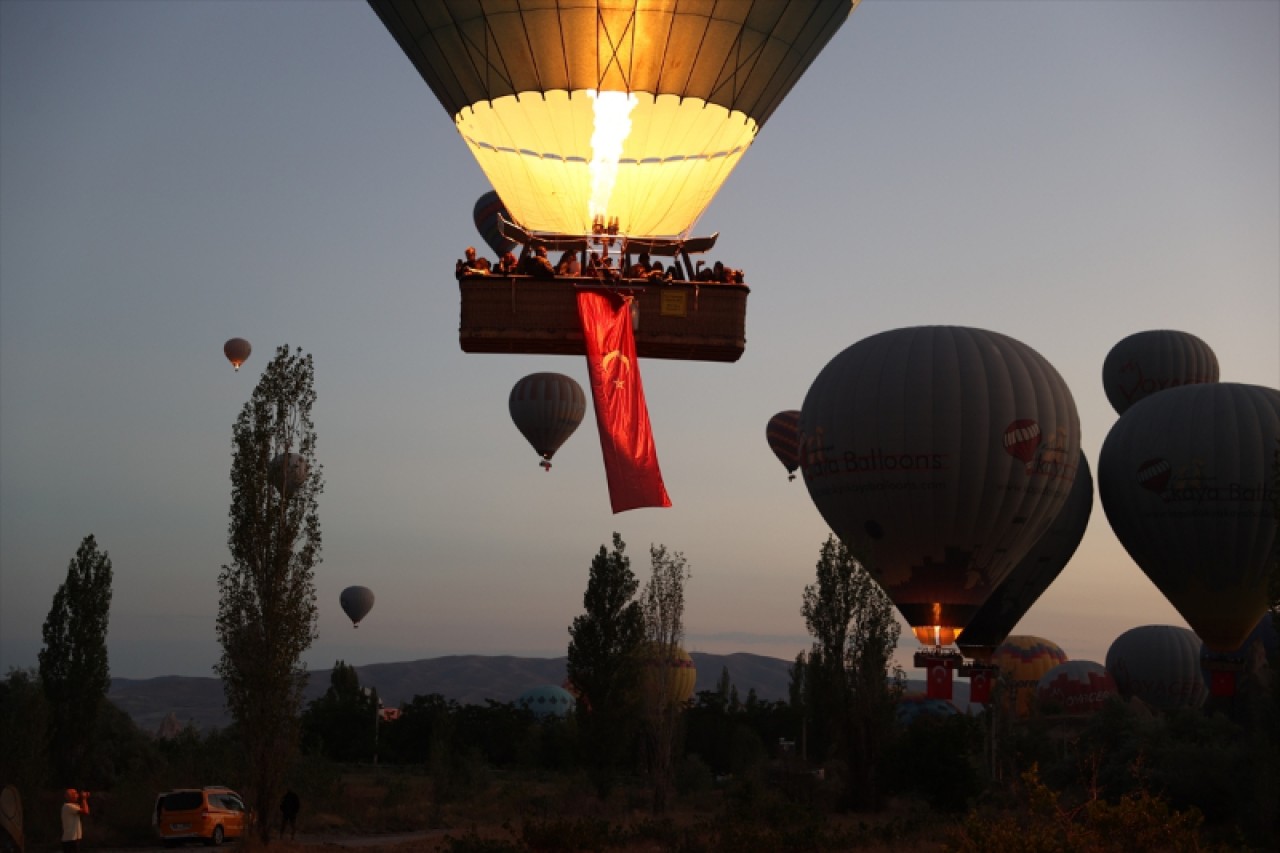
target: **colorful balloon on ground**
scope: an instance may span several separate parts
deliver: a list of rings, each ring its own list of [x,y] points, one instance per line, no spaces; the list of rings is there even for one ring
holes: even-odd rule
[[[800,410],[787,410],[778,413],[771,417],[766,426],[766,440],[775,455],[789,473],[789,481],[794,479],[794,472],[800,465],[799,426]]]
[[[269,464],[269,479],[272,486],[278,491],[287,494],[293,494],[305,483],[309,472],[309,466],[307,461],[301,454],[293,453],[283,453],[274,457]]]
[[[896,706],[895,715],[899,724],[909,727],[917,718],[931,718],[938,719],[959,715],[960,711],[951,701],[930,697],[924,693],[914,692],[903,693]]]
[[[496,192],[490,191],[478,198],[473,211],[474,223],[481,237],[497,257],[515,249],[518,244],[504,236],[500,227],[499,217],[510,220],[510,216]]]
[[[885,332],[860,341],[839,354],[817,375],[801,407],[802,469],[810,496],[827,523],[879,582],[923,643],[948,644],[1048,529],[1066,501],[1077,476],[1080,429],[1074,401],[1059,373],[1032,348],[999,333],[960,327],[915,327]]]
[[[518,697],[515,704],[532,712],[536,718],[565,717],[573,712],[575,705],[575,698],[567,689],[554,685],[545,685],[527,690]]]
[[[1099,492],[1109,523],[1128,553],[1211,650],[1222,653],[1239,647],[1266,609],[1268,574],[1273,563],[1276,534],[1274,479],[1275,454],[1280,435],[1280,391],[1253,385],[1219,383],[1183,386],[1162,391],[1130,409],[1116,421],[1103,443],[1099,461]]]
[[[686,235],[773,112],[856,6],[858,0],[809,0],[803,3],[751,0],[720,7],[677,0],[611,0],[570,4],[525,0],[369,0],[372,7],[453,120],[460,135],[519,225],[534,232],[581,235],[591,233],[593,222],[617,220],[619,233],[634,236]]]
[[[1057,665],[1042,676],[1038,683],[1036,693],[1038,705],[1041,712],[1051,714],[1088,715],[1101,711],[1107,702],[1120,696],[1115,680],[1102,664],[1084,660],[1071,660]]]
[[[233,338],[225,342],[224,347],[224,355],[232,365],[235,371],[238,371],[242,364],[247,360],[251,353],[251,346],[249,342],[242,338]]]
[[[353,623],[353,627],[358,627],[359,622],[369,613],[374,603],[374,593],[365,586],[352,586],[343,590],[340,594],[340,604],[343,610]]]
[[[1182,708],[1200,708],[1209,694],[1200,672],[1200,640],[1190,629],[1166,625],[1147,625],[1129,629],[1115,639],[1106,653],[1106,667],[1114,679],[1121,696],[1127,699],[1137,698],[1151,708],[1166,711]]]
[[[968,624],[956,644],[966,655],[985,662],[1048,587],[1055,581],[1074,554],[1087,528],[1093,505],[1094,492],[1092,476],[1084,453],[1078,455],[1076,478],[1067,499],[1049,528],[995,590]]]
[[[1016,711],[1019,716],[1028,716],[1033,708],[1040,679],[1057,665],[1067,661],[1067,655],[1057,644],[1043,638],[1027,635],[1011,635],[993,653],[991,660],[999,669],[1002,682],[1012,686]]]
[[[1103,363],[1102,380],[1107,398],[1117,413],[1122,414],[1137,401],[1162,390],[1189,384],[1216,383],[1219,378],[1219,366],[1215,354],[1203,340],[1189,333],[1172,330],[1151,330],[1130,335],[1115,345],[1108,353]]]
[[[580,385],[570,377],[557,373],[533,373],[516,383],[509,394],[509,413],[516,426],[542,458],[541,466],[549,471],[553,455],[575,431],[583,419],[586,408],[586,397]]]
[[[676,646],[669,655],[663,655],[650,648],[643,652],[642,680],[644,695],[651,697],[660,694],[664,695],[667,702],[676,705],[682,705],[692,698],[696,682],[696,667],[691,657],[683,648]]]

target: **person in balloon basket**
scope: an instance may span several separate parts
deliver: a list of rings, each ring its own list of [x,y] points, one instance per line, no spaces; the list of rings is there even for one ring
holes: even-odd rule
[[[566,250],[557,265],[555,271],[557,275],[562,276],[577,277],[581,276],[581,264],[573,250]]]
[[[497,265],[493,270],[495,274],[508,277],[517,274],[518,268],[518,264],[515,255],[510,251],[506,251],[500,257]]]
[[[61,844],[63,853],[78,853],[83,833],[83,817],[90,813],[89,804],[90,795],[88,791],[78,791],[72,787],[65,791],[63,804],[61,810],[61,823],[62,827]]]
[[[490,275],[491,265],[487,258],[477,256],[476,249],[472,246],[468,246],[465,251],[465,258],[456,261],[456,278]]]
[[[556,277],[556,271],[548,259],[545,246],[537,246],[532,253],[528,254],[524,260],[523,273],[535,278],[549,279]]]

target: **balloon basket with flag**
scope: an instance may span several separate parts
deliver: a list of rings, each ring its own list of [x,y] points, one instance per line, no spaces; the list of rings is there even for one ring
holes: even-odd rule
[[[1218,698],[1230,698],[1235,696],[1239,678],[1246,668],[1244,658],[1236,654],[1218,654],[1207,652],[1201,656],[1201,667],[1208,675],[1209,695]]]
[[[959,668],[963,662],[962,656],[957,652],[940,648],[918,650],[914,656],[915,666],[926,670],[927,676],[926,694],[928,698],[950,700],[952,696],[952,671]]]
[[[735,363],[744,352],[746,306],[749,287],[732,283],[680,282],[644,284],[637,280],[606,284],[594,278],[537,279],[520,276],[488,276],[460,279],[461,307],[459,338],[462,351],[469,353],[584,355],[586,350],[578,313],[577,293],[584,287],[602,287],[632,297],[637,310],[634,320],[636,353],[638,357]]]

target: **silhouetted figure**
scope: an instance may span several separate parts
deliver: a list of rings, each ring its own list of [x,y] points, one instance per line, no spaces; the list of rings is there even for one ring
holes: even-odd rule
[[[300,799],[297,793],[290,788],[285,794],[280,804],[281,818],[281,827],[280,834],[283,839],[286,827],[289,829],[289,836],[292,841],[296,834],[296,821],[300,808]]]

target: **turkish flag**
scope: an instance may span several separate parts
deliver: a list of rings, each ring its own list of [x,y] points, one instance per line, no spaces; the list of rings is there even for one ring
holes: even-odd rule
[[[578,293],[578,310],[585,341],[591,388],[612,506],[614,513],[642,507],[667,507],[671,505],[660,472],[636,354],[631,315],[631,297],[601,290],[583,290]]]
[[[982,704],[988,704],[990,700],[991,686],[991,679],[990,674],[984,671],[979,671],[972,674],[970,680],[970,701]]]
[[[927,696],[931,698],[950,700],[952,696],[952,672],[944,663],[933,663],[928,669]]]
[[[1210,672],[1210,694],[1215,697],[1234,697],[1236,692],[1236,680],[1234,671],[1214,670]]]

